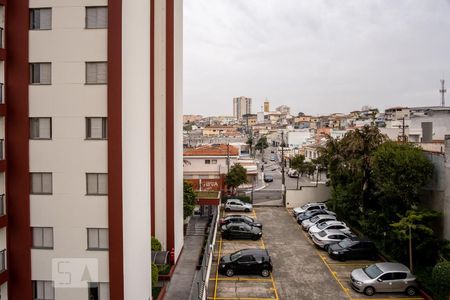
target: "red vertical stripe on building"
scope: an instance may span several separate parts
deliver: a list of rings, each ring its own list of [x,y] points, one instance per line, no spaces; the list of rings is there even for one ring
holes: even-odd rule
[[[155,0],[150,0],[150,7],[151,11],[150,14],[150,159],[151,167],[150,165],[151,179],[150,185],[151,217],[151,235],[155,237],[155,162],[155,123],[154,119],[155,115],[155,97],[154,93],[155,89],[155,84],[154,80],[155,72],[155,62],[154,57],[155,49],[155,10]]]
[[[7,161],[6,184],[8,222],[7,235],[8,267],[9,271],[8,294],[9,299],[32,299],[31,261],[30,199],[29,194],[30,189],[29,168],[29,133],[28,74],[29,49],[28,28],[29,0],[14,0],[8,2],[6,7],[6,34],[7,60],[5,64],[6,77],[5,88],[7,117],[6,118],[6,155]]]
[[[167,250],[174,248],[174,0],[166,0],[166,209],[167,231]]]
[[[124,300],[123,245],[122,183],[122,107],[121,103],[122,99],[122,0],[109,0],[108,11],[108,18],[109,22],[108,29],[108,122],[108,203],[109,237],[109,258],[110,300]]]

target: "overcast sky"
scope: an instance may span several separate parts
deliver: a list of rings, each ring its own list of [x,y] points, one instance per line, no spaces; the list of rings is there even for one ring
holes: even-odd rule
[[[439,90],[441,77],[446,74],[448,85],[447,102],[450,106],[450,0],[392,0],[354,1],[284,0],[184,0],[184,114],[232,115],[232,97],[247,96],[253,99],[252,113],[258,112],[266,96],[271,103],[271,110],[280,105],[285,104],[291,107],[291,113],[322,114],[336,112],[347,112],[369,105],[384,109],[391,106],[424,106],[440,104]]]

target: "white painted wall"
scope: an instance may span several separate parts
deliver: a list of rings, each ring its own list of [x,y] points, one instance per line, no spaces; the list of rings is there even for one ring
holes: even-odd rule
[[[107,172],[107,141],[85,141],[85,116],[107,116],[107,85],[85,86],[85,61],[107,61],[107,29],[85,30],[85,5],[107,5],[107,0],[69,0],[65,1],[49,0],[30,0],[30,7],[52,7],[52,30],[40,31],[30,31],[29,60],[33,62],[52,62],[52,86],[29,86],[29,105],[30,117],[52,117],[52,141],[30,141],[30,172],[53,172],[53,196],[35,195],[30,196],[31,214],[31,226],[48,226],[54,228],[54,250],[32,250],[32,280],[51,280],[51,258],[97,258],[99,263],[99,281],[109,282],[108,251],[87,251],[87,227],[108,228],[108,203],[106,196],[86,196],[86,172]],[[56,289],[56,299],[75,300],[88,298],[87,289]]]
[[[300,190],[286,190],[286,207],[291,208],[298,207],[310,202],[324,202],[328,200],[331,195],[331,191],[330,187],[329,187],[324,184],[319,184],[318,187],[304,187]]]
[[[145,0],[122,1],[123,14],[122,25],[123,32],[122,49],[123,68],[122,79],[122,124],[123,138],[122,142],[123,176],[123,239],[124,261],[124,299],[147,299],[151,298],[150,216],[150,104],[150,91],[149,87],[150,77],[150,2]]]

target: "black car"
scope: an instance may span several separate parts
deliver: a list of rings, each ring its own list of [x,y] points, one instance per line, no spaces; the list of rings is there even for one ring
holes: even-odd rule
[[[349,260],[360,260],[369,259],[374,260],[378,258],[378,252],[373,242],[369,240],[363,239],[356,237],[351,237],[346,239],[345,239],[338,243],[330,245],[328,248],[328,252],[329,256],[333,259],[342,261]]]
[[[303,213],[300,213],[297,217],[297,221],[300,225],[302,222],[303,221],[309,219],[317,215],[322,214],[327,214],[336,215],[332,212],[327,210],[321,209],[313,209],[315,210],[310,210]]]
[[[273,267],[272,266],[271,259],[267,250],[265,249],[244,249],[228,255],[223,256],[220,260],[219,265],[219,272],[226,275],[230,277],[236,274],[258,274],[264,277],[268,277],[272,271]]]
[[[273,182],[273,176],[269,175],[264,175],[264,181],[267,182]]]
[[[222,237],[226,239],[248,239],[257,240],[261,238],[262,236],[262,231],[260,228],[251,226],[245,223],[231,223],[227,225],[224,225],[221,227]]]
[[[260,223],[254,222],[256,221],[252,218],[248,216],[244,215],[228,215],[228,216],[224,218],[219,220],[219,223],[222,227],[222,225],[226,225],[232,223],[245,223],[251,226],[260,228],[261,230],[262,228],[262,224]]]

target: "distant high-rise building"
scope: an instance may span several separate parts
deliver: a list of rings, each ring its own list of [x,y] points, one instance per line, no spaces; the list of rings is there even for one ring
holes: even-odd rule
[[[290,107],[286,105],[282,105],[278,107],[277,106],[276,110],[283,114],[288,114],[289,116],[290,112]]]
[[[270,110],[270,103],[269,101],[265,101],[264,104],[264,112],[269,112]]]
[[[241,120],[243,115],[250,114],[251,114],[251,105],[252,99],[247,97],[241,96],[242,97],[233,98],[233,116],[239,120]]]

